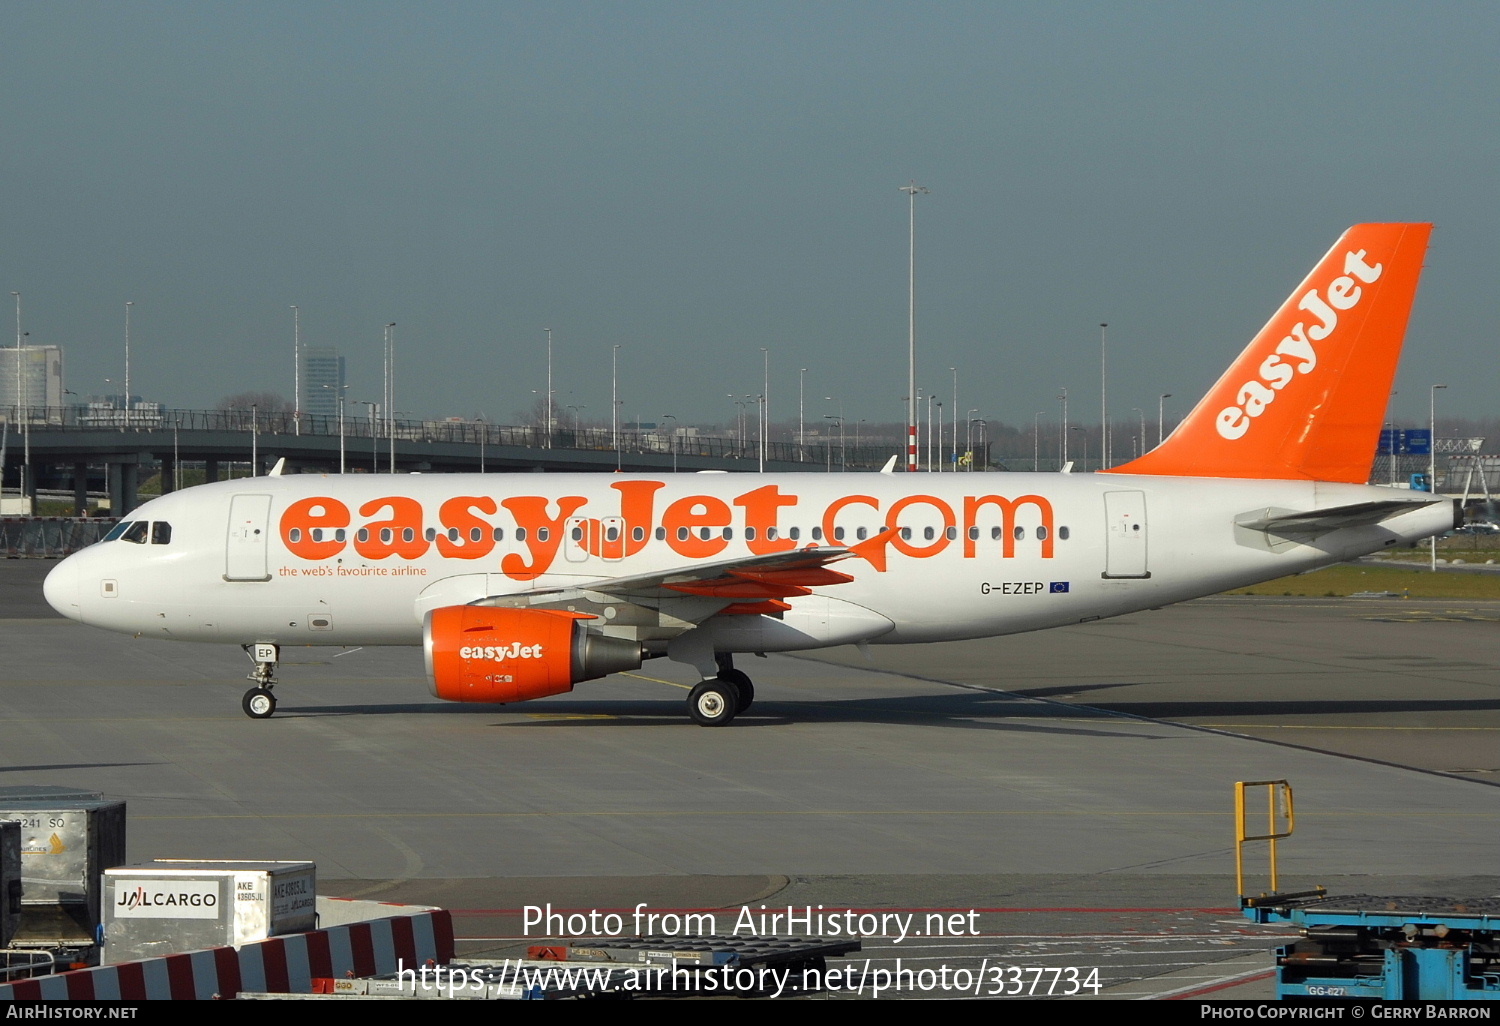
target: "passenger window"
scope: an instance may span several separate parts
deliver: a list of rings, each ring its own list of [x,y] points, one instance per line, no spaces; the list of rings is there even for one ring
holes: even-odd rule
[[[947,540],[951,541],[957,539],[957,528],[953,526],[949,526],[945,530],[944,534]]]
[[[791,527],[789,530],[789,538],[795,541],[800,539],[800,527]]]
[[[997,526],[991,529],[991,534],[992,540],[999,540],[1001,537],[1001,528]]]
[[[525,527],[517,527],[515,530],[515,540],[518,542],[525,543],[527,536],[527,532]],[[545,531],[545,529],[540,529],[541,531]],[[540,532],[538,537],[541,537]]]
[[[499,542],[504,540],[504,528],[495,527],[492,533],[494,541]]]
[[[149,521],[137,521],[131,523],[129,527],[121,536],[121,540],[137,544],[146,544]]]
[[[544,526],[537,529],[537,538],[539,542],[545,542],[549,540],[550,534],[550,530]],[[525,529],[518,529],[518,539],[520,536],[520,532]]]
[[[967,535],[970,540],[979,540],[979,528],[972,526],[968,530]]]
[[[733,530],[730,528],[723,528],[723,538],[726,540],[731,540],[733,537]]]
[[[843,526],[836,526],[834,530],[834,539],[837,541],[843,541],[845,533]]]
[[[152,544],[164,545],[170,544],[172,531],[170,523],[166,522],[153,522],[152,527],[152,535],[151,540]]]
[[[701,540],[709,540],[711,536],[711,529],[707,527],[700,528],[700,536]]]
[[[1069,527],[1063,526],[1058,528],[1058,538],[1061,540],[1068,540],[1069,536]]]
[[[315,528],[310,531],[312,541],[319,542],[323,541],[323,530],[320,528]],[[300,529],[294,527],[289,533],[290,540],[295,543],[300,540]]]
[[[619,539],[619,528],[611,526],[606,529],[606,541],[611,542],[617,542]]]
[[[632,529],[632,539],[636,542],[641,542],[645,540],[645,529],[641,527],[636,527]]]
[[[380,532],[380,541],[385,544],[390,544],[393,539],[393,531],[389,528],[382,528]]]
[[[679,541],[687,541],[689,537],[688,527],[679,527],[677,530],[677,537]]]
[[[402,532],[402,538],[404,542],[411,543],[415,538],[415,532],[413,528],[404,528]],[[430,529],[426,540],[431,541],[433,536]]]
[[[1014,537],[1017,541],[1025,539],[1026,529],[1021,526],[1016,526],[1013,531]]]
[[[583,537],[583,531],[581,527],[576,526],[571,529],[571,539],[575,542],[580,542]]]
[[[756,529],[752,526],[747,526],[745,530],[745,537],[747,541],[751,541],[755,540],[756,534]]]
[[[931,526],[924,528],[924,540],[930,541],[934,539],[935,535],[935,529]]]
[[[865,540],[867,537],[867,529],[864,527],[858,527],[856,530],[856,538],[859,540]]]
[[[288,533],[288,539],[291,543],[295,544],[300,542],[302,533],[299,528],[292,528]],[[320,532],[316,528],[313,532],[313,540],[317,541],[321,540],[319,536]]]
[[[900,535],[903,540],[910,540],[912,536],[912,531],[910,527],[902,527],[900,530]]]
[[[657,541],[666,541],[666,531],[664,527],[657,527],[655,530],[655,537]]]
[[[1039,526],[1036,530],[1036,536],[1038,540],[1045,540],[1048,536],[1048,529],[1044,526]]]
[[[356,534],[357,541],[361,543],[369,541],[369,530],[366,528],[360,528]]]
[[[815,541],[821,541],[823,536],[821,527],[813,527],[811,531],[811,538]]]
[[[470,532],[470,541],[473,543],[478,543],[482,541],[483,535],[483,529],[479,527],[473,527]],[[456,540],[456,528],[455,531],[455,536],[454,540]]]
[[[335,541],[342,543],[346,541],[346,530],[342,528],[335,529],[334,535]]]
[[[775,527],[768,527],[767,529],[766,536],[768,540],[776,540],[778,536],[778,529]]]
[[[430,543],[434,541],[436,536],[436,532],[435,528],[430,527],[426,528],[424,533],[426,541]],[[411,529],[407,529],[404,533],[408,535],[411,533]],[[408,537],[406,540],[410,541],[412,539]]]

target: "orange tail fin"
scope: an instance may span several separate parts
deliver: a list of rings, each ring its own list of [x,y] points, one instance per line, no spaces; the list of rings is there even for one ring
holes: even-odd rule
[[[1158,448],[1107,473],[1177,476],[1269,479],[1304,479],[1362,484],[1368,480],[1432,225],[1428,224],[1364,224],[1349,228],[1193,410]]]

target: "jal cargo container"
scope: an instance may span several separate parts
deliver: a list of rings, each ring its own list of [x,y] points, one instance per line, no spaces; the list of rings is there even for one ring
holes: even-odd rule
[[[96,792],[47,787],[19,787],[0,791],[0,820],[12,820],[20,823],[21,913],[11,943],[12,947],[67,948],[93,945],[101,919],[101,877],[105,869],[126,862],[126,804],[122,801],[105,799]]]
[[[316,870],[313,862],[161,859],[107,870],[104,882],[105,902],[103,963],[110,964],[220,946],[235,946],[279,935],[306,931],[316,928]]]
[[[0,820],[0,950],[9,946],[19,918],[22,892],[20,848],[20,827],[18,823]]]

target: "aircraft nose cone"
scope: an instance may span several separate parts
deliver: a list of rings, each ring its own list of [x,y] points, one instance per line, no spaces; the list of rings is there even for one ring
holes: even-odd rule
[[[50,571],[46,577],[43,586],[44,596],[49,605],[61,615],[76,620],[81,619],[79,600],[80,575],[77,561],[70,557],[65,559]]]

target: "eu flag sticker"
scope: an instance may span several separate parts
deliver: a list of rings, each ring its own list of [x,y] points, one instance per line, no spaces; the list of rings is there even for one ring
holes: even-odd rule
[[[1051,582],[1049,588],[1049,592],[1054,594],[1061,593],[1069,593],[1069,582],[1063,582]]]

